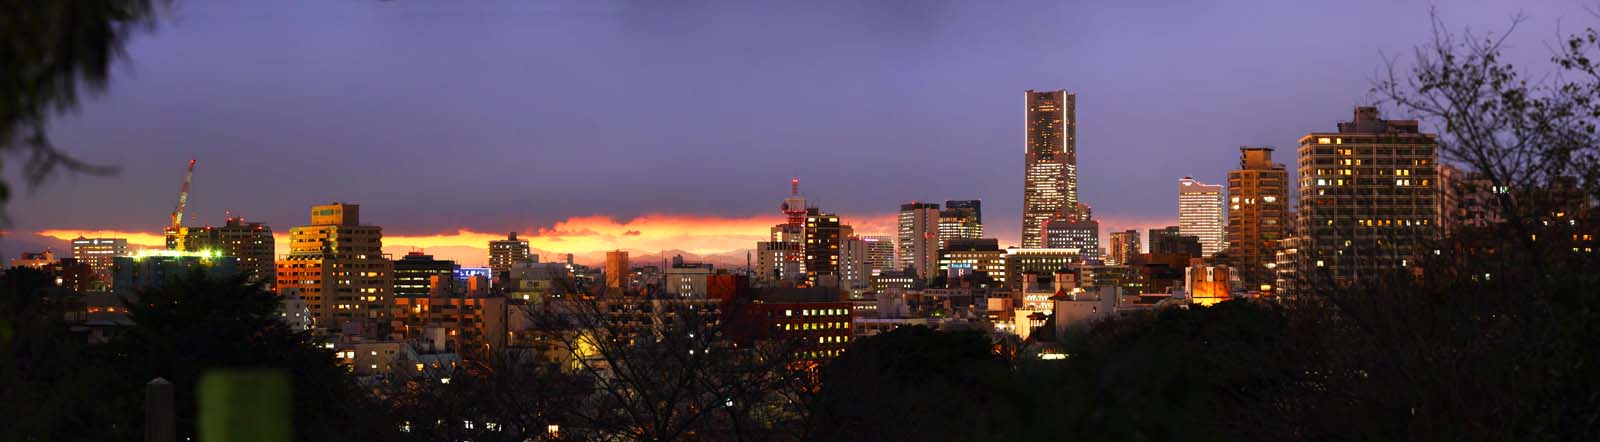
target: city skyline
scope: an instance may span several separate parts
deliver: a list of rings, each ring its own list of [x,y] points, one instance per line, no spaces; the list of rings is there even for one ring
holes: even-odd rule
[[[1160,59],[1193,43],[1139,40],[1096,43],[1095,35],[1127,36],[1103,25],[1061,34],[1090,38],[1029,43],[1033,31],[1005,31],[981,43],[918,42],[912,37],[947,38],[984,34],[1025,8],[1003,9],[965,21],[961,5],[933,3],[913,17],[877,30],[849,21],[850,14],[883,14],[872,7],[846,8],[844,18],[804,15],[782,27],[793,33],[839,24],[874,43],[828,55],[837,45],[763,36],[757,40],[799,53],[791,58],[761,58],[757,62],[786,67],[810,58],[837,63],[908,49],[901,62],[940,69],[948,58],[925,52],[946,45],[974,53],[1003,49],[975,64],[996,72],[847,72],[861,79],[811,99],[816,68],[763,80],[792,90],[770,90],[790,104],[769,117],[750,117],[720,94],[696,116],[625,113],[621,124],[600,124],[588,118],[596,108],[531,81],[560,84],[569,77],[639,67],[608,55],[677,26],[706,24],[708,29],[664,44],[700,44],[737,52],[714,41],[750,29],[732,22],[764,13],[736,9],[716,19],[622,3],[555,11],[501,4],[461,12],[466,20],[504,34],[474,41],[481,49],[461,54],[461,71],[411,71],[399,48],[416,42],[391,32],[410,23],[400,18],[435,6],[378,2],[330,7],[371,21],[341,32],[342,21],[294,14],[330,13],[314,8],[282,12],[310,31],[355,33],[361,46],[312,47],[267,38],[277,30],[253,5],[232,9],[185,3],[177,12],[207,19],[173,22],[133,40],[130,66],[116,75],[110,94],[87,102],[82,112],[55,125],[59,145],[89,160],[121,166],[118,177],[57,176],[32,192],[18,192],[0,253],[53,248],[60,252],[75,231],[111,231],[137,245],[156,247],[162,228],[188,158],[200,159],[187,225],[220,225],[227,210],[283,231],[300,223],[304,207],[336,201],[362,204],[373,223],[386,227],[386,250],[398,257],[413,247],[470,265],[486,260],[486,242],[517,230],[542,252],[590,254],[616,248],[716,253],[749,249],[780,216],[771,206],[783,195],[783,181],[796,173],[807,183],[807,194],[865,234],[892,234],[895,206],[909,200],[980,199],[990,206],[985,235],[1015,246],[1019,240],[1022,131],[1016,91],[1065,89],[1077,94],[1079,188],[1106,232],[1173,225],[1175,200],[1162,184],[1185,175],[1220,183],[1233,162],[1229,152],[1244,143],[1289,147],[1299,135],[1339,119],[1362,100],[1381,51],[1406,51],[1424,31],[1384,27],[1367,38],[1308,37],[1289,47],[1318,48],[1317,54],[1273,53],[1268,60],[1296,65],[1325,62],[1337,67],[1300,80],[1292,70],[1229,70],[1156,80],[1164,65],[1130,59],[1112,47]],[[556,59],[589,68],[510,82],[503,73],[466,71],[483,57],[498,60],[526,37],[492,17],[503,9],[534,15],[593,15],[593,19],[563,26],[609,39],[579,48],[603,55],[558,52]],[[669,67],[661,78],[616,76],[611,97],[638,96],[647,107],[686,102],[705,87],[695,78],[724,74],[750,82],[771,70],[731,65],[698,66],[694,54],[676,53],[691,60],[651,59]],[[356,116],[343,129],[316,122],[329,111],[308,108],[307,96],[269,97],[258,91],[323,78],[330,86],[359,84],[376,73],[392,75],[393,90],[359,88],[330,108]],[[293,75],[278,69],[254,76],[240,70],[260,61],[237,57],[252,48],[272,66],[328,67],[326,58],[364,49],[371,68]],[[1441,11],[1451,23],[1503,30],[1513,11],[1497,6],[1454,5]],[[1189,122],[1176,119],[1216,94],[1240,94],[1261,104],[1255,109]],[[1428,12],[1419,4],[1414,11],[1326,7],[1321,16],[1411,23]],[[1128,132],[1128,122],[1172,124],[1171,133],[1194,133],[1180,148],[1156,146],[1159,135]],[[1217,28],[1194,29],[1221,46],[1269,52],[1261,42]],[[1573,3],[1520,4],[1536,27],[1579,8]],[[618,177],[594,193],[596,182],[538,164],[593,165],[590,175]],[[917,113],[884,121],[918,129],[908,144],[897,131],[857,123],[910,110]],[[328,164],[385,156],[354,178],[334,175]],[[484,36],[459,23],[427,21],[425,29],[465,39]],[[1061,49],[1064,61],[1025,66],[1023,52],[1041,47]],[[639,174],[607,162],[631,154],[644,154],[654,172]],[[1085,7],[1112,22],[1127,22],[1139,11],[1112,7]],[[729,171],[718,187],[683,172],[713,166]],[[424,91],[404,99],[413,113],[386,110],[385,101],[405,91]],[[505,111],[548,95],[554,105],[524,114]],[[799,116],[776,133],[785,142],[754,142],[781,120]],[[1073,20],[1065,7],[1039,9],[1041,20]],[[508,70],[519,73],[545,65],[515,55]],[[495,176],[527,190],[495,196]],[[719,117],[759,129],[713,131]],[[273,168],[274,182],[249,179],[258,164]],[[460,82],[461,75],[498,84],[488,91]],[[865,89],[884,93],[867,102],[847,98]],[[621,131],[620,141],[606,142],[586,134]],[[1098,62],[1095,73],[1069,69],[1077,61]],[[436,44],[413,49],[442,57],[448,50]],[[1519,47],[1529,59],[1544,56],[1540,45]],[[612,23],[640,23],[644,30],[616,31]],[[676,81],[690,84],[685,92],[658,92]],[[229,79],[195,86],[184,76]],[[159,121],[144,113],[151,103],[162,103]],[[418,200],[438,201],[434,210],[416,210]],[[1156,109],[1174,97],[1193,104]],[[839,104],[864,108],[827,116]],[[724,156],[752,144],[756,154]],[[1258,17],[1290,12],[1270,5]],[[818,150],[814,155],[792,153],[799,145]],[[1264,112],[1291,102],[1294,112]],[[432,154],[449,161],[405,160]],[[916,167],[928,172],[910,176],[897,171]],[[708,189],[688,196],[675,188]],[[443,109],[469,114],[451,120]],[[504,101],[488,94],[513,90]],[[1219,120],[1245,121],[1211,128]],[[322,86],[297,93],[322,94]]]

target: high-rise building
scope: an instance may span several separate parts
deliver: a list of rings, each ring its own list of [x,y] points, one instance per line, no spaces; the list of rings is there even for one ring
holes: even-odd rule
[[[1184,235],[1198,238],[1202,247],[1202,255],[1207,258],[1222,250],[1226,237],[1223,198],[1223,186],[1204,184],[1188,176],[1178,181],[1178,211],[1180,232]]]
[[[269,226],[259,222],[246,222],[243,218],[230,215],[226,217],[224,227],[181,227],[167,230],[167,249],[177,251],[203,253],[216,253],[225,256],[237,258],[238,270],[251,281],[264,281],[269,284],[275,281],[275,247],[274,236]]]
[[[1036,248],[1041,246],[1040,232],[1043,224],[1063,209],[1075,206],[1078,201],[1076,163],[1075,126],[1075,95],[1062,90],[1050,91],[1028,90],[1026,94],[1026,137],[1024,207],[1021,244],[1025,248]]]
[[[944,209],[939,214],[938,231],[941,247],[951,239],[977,239],[983,237],[983,227],[981,215],[981,200],[950,200],[945,203]]]
[[[411,252],[401,259],[394,261],[394,282],[395,286],[393,291],[395,298],[427,297],[434,292],[434,286],[442,284],[452,289],[455,272],[459,267],[453,260],[436,260],[432,255],[428,255],[421,252]],[[445,290],[447,295],[454,290]]]
[[[1200,257],[1203,251],[1198,237],[1181,234],[1179,226],[1168,226],[1160,229],[1149,229],[1149,238],[1148,248],[1150,254],[1182,254],[1191,257]]]
[[[1265,286],[1269,291],[1275,280],[1276,252],[1284,238],[1288,202],[1286,166],[1272,162],[1273,147],[1240,147],[1240,167],[1228,173],[1228,202],[1227,247],[1236,272],[1246,289],[1254,290]]]
[[[1119,232],[1110,232],[1108,239],[1108,249],[1107,264],[1112,265],[1125,265],[1133,260],[1133,258],[1141,253],[1141,244],[1139,232],[1136,230],[1127,230]]]
[[[377,326],[388,322],[392,291],[394,287],[393,263],[382,252],[382,227],[362,225],[359,215],[359,205],[336,203],[312,207],[311,224],[292,228],[289,254],[277,260],[276,287],[280,294],[293,291],[305,301],[318,329],[338,329],[349,323]]]
[[[1436,135],[1420,133],[1417,120],[1381,120],[1376,107],[1356,107],[1353,121],[1338,123],[1338,132],[1313,132],[1301,138],[1298,152],[1299,198],[1299,219],[1306,242],[1298,249],[1302,278],[1331,277],[1336,284],[1353,283],[1412,265],[1410,256],[1437,236],[1440,211]]]
[[[869,236],[861,237],[866,251],[866,262],[872,276],[876,276],[884,271],[896,270],[898,260],[896,256],[895,237],[886,235]]]
[[[217,229],[222,255],[236,258],[240,273],[245,274],[252,281],[275,282],[276,256],[274,235],[270,227],[260,222],[248,222],[242,217],[228,216],[225,221],[225,225]]]
[[[1101,258],[1101,250],[1099,244],[1099,222],[1093,219],[1068,216],[1050,219],[1044,226],[1043,238],[1045,249],[1076,249],[1081,257],[1086,259],[1097,260]]]
[[[839,283],[841,226],[838,215],[825,213],[816,208],[809,208],[805,219],[803,249],[807,282],[814,287],[838,287]]]
[[[921,278],[930,278],[937,267],[939,243],[938,236],[939,205],[935,203],[914,203],[902,204],[898,217],[898,225],[897,246],[900,269],[913,268]]]
[[[613,293],[619,293],[627,286],[630,276],[631,271],[628,252],[619,250],[615,250],[606,252],[606,259],[604,264],[603,271],[606,283],[605,287]]]
[[[80,263],[87,264],[91,269],[96,280],[106,285],[110,284],[114,263],[114,258],[122,256],[129,256],[129,252],[127,240],[123,238],[87,238],[81,236],[71,241],[72,257]]]
[[[840,258],[839,269],[840,288],[849,291],[854,295],[868,287],[872,276],[872,269],[868,263],[868,252],[866,241],[860,236],[851,236],[840,241]]]
[[[494,240],[489,242],[489,265],[494,275],[508,275],[513,265],[519,262],[537,262],[537,258],[531,254],[528,240],[517,238],[516,232],[509,232],[506,240]]]

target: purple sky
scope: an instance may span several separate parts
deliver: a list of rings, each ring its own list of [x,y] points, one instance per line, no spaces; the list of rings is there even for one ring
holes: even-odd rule
[[[1219,183],[1243,144],[1277,145],[1281,162],[1292,163],[1292,146],[1301,133],[1330,129],[1363,102],[1385,54],[1403,54],[1428,39],[1428,3],[1408,0],[1286,1],[758,1],[303,1],[181,0],[156,32],[136,38],[108,93],[54,126],[57,143],[84,158],[123,167],[116,178],[61,175],[10,203],[13,233],[56,228],[157,231],[171,210],[186,159],[200,158],[189,218],[216,225],[228,208],[283,231],[306,221],[308,205],[336,200],[362,203],[365,219],[398,233],[531,231],[575,216],[609,215],[622,220],[651,213],[738,218],[774,214],[790,175],[799,174],[806,194],[825,209],[848,215],[879,216],[910,200],[983,199],[989,232],[1014,243],[1019,225],[1023,143],[1023,90],[1065,88],[1078,94],[1081,196],[1110,227],[1175,221],[1174,181],[1185,175]],[[1541,63],[1561,21],[1571,31],[1594,21],[1578,0],[1442,1],[1439,9],[1452,28],[1504,29],[1518,9],[1530,17],[1518,34],[1512,60]],[[23,234],[0,245],[7,258],[32,244]]]

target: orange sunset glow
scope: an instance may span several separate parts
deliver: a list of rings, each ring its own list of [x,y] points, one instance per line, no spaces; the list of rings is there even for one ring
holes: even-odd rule
[[[529,240],[531,248],[548,253],[572,253],[579,262],[585,262],[606,251],[618,249],[644,251],[679,250],[695,254],[713,254],[749,249],[769,236],[769,228],[783,221],[780,217],[763,215],[739,218],[670,214],[650,214],[626,220],[601,215],[573,217],[548,226],[532,227],[519,232],[519,237]],[[467,228],[432,234],[393,233],[405,231],[403,227],[386,226],[384,240],[385,252],[397,257],[411,251],[420,250],[442,259],[452,259],[464,266],[485,266],[488,241],[506,238],[506,232],[488,232]],[[159,233],[113,230],[50,229],[37,232],[39,236],[67,242],[80,236],[126,238],[131,246],[145,248],[164,248],[164,237]],[[892,234],[895,218],[893,214],[857,217],[841,216],[860,235]],[[273,225],[279,255],[288,250],[289,226]]]

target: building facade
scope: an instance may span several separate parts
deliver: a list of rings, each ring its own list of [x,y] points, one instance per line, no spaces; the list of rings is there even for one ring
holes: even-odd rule
[[[394,285],[393,264],[382,252],[382,227],[362,225],[359,215],[359,205],[336,203],[312,206],[311,224],[292,228],[289,254],[276,261],[276,289],[281,293],[285,290],[295,290],[306,303],[317,328],[332,329],[351,323],[378,325],[387,323]]]
[[[939,243],[938,233],[939,205],[935,203],[913,203],[901,204],[898,219],[897,250],[900,269],[910,268],[915,270],[920,278],[930,278],[937,267]]]
[[[1024,208],[1021,244],[1025,248],[1037,248],[1041,246],[1040,234],[1043,224],[1065,207],[1072,207],[1078,203],[1075,134],[1075,95],[1062,90],[1050,91],[1028,90],[1026,94],[1026,142],[1023,204]]]
[[[1195,180],[1191,177],[1185,177],[1178,182],[1178,207],[1179,229],[1182,235],[1196,237],[1201,244],[1202,256],[1209,257],[1222,250],[1226,239],[1225,216],[1223,201],[1223,186],[1205,184]]]
[[[1110,265],[1125,265],[1142,252],[1139,232],[1135,229],[1118,232],[1111,232],[1108,237],[1108,254],[1105,262]]]
[[[71,241],[72,258],[90,267],[96,280],[108,285],[111,280],[115,257],[130,256],[127,240],[122,238],[87,238],[80,236]]]
[[[442,284],[447,285],[446,289],[453,291],[454,273],[460,267],[452,260],[436,260],[432,255],[428,255],[421,252],[411,252],[401,259],[393,261],[395,286],[393,290],[395,298],[403,298],[426,297],[433,293],[436,285]]]
[[[1334,283],[1347,284],[1385,275],[1412,265],[1410,258],[1438,235],[1440,208],[1436,135],[1420,133],[1417,120],[1381,120],[1375,107],[1356,107],[1353,121],[1339,123],[1337,132],[1313,132],[1301,138],[1298,152],[1299,198],[1299,220],[1305,241],[1299,248],[1300,277],[1331,278]]]
[[[837,215],[822,212],[817,208],[809,208],[805,219],[803,249],[807,282],[812,286],[822,286],[839,287],[842,232],[842,226]]]
[[[1285,236],[1288,208],[1288,183],[1285,165],[1272,162],[1272,147],[1240,147],[1240,167],[1228,173],[1228,198],[1227,249],[1240,279],[1248,289],[1266,285],[1270,288],[1275,281],[1275,255]]]
[[[606,252],[606,259],[604,265],[603,271],[605,279],[605,287],[609,292],[619,293],[625,289],[628,285],[631,269],[629,262],[629,255],[627,251],[615,250]]]
[[[495,275],[503,275],[508,274],[510,270],[517,262],[537,262],[537,257],[532,256],[528,241],[524,239],[517,239],[517,232],[510,232],[505,240],[494,240],[489,242],[488,260],[489,266]]]
[[[941,249],[949,241],[953,239],[977,239],[983,237],[983,227],[981,215],[981,200],[950,200],[945,203],[944,209],[940,211],[938,229]]]
[[[1100,259],[1099,230],[1099,222],[1093,219],[1070,217],[1059,217],[1045,223],[1043,235],[1045,248],[1052,249],[1077,249],[1080,256],[1086,259],[1096,260]]]

